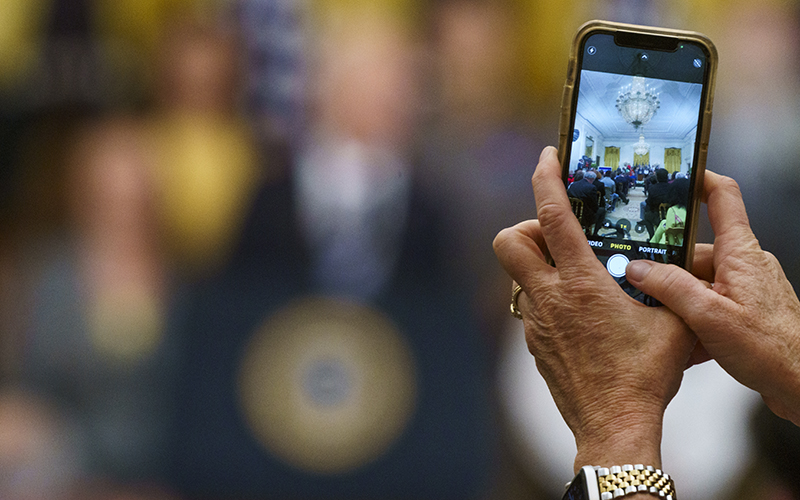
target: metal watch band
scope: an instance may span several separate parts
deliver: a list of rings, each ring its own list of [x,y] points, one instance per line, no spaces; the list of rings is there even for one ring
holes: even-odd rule
[[[645,466],[641,464],[633,465],[627,464],[622,466],[613,466],[609,468],[601,467],[595,467],[601,494],[601,500],[608,500],[639,492],[652,494],[668,500],[677,500],[673,481],[669,475],[651,466]]]

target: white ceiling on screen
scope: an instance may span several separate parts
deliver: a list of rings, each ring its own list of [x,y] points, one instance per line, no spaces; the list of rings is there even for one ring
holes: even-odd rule
[[[645,84],[659,94],[660,108],[650,122],[638,131],[632,125],[625,122],[615,106],[621,89],[632,82],[632,76],[588,71],[584,71],[580,85],[578,114],[591,124],[603,137],[605,141],[615,140],[631,142],[637,141],[641,130],[648,141],[671,141],[682,140],[695,128],[700,105],[701,85],[689,83],[647,78]]]

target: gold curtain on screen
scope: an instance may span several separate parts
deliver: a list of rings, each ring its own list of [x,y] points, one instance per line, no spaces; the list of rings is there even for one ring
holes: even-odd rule
[[[650,163],[650,159],[649,155],[650,153],[649,152],[643,155],[635,154],[634,152],[634,161],[633,165],[635,166],[644,165],[649,165]]]
[[[620,147],[605,147],[604,165],[615,169],[619,167],[620,155]]]
[[[681,148],[666,148],[664,155],[664,167],[669,173],[680,171],[681,167]]]

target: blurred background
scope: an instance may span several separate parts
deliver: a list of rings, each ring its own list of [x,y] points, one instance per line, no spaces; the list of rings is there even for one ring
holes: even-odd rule
[[[519,324],[508,315],[510,284],[494,258],[490,242],[499,230],[536,214],[529,181],[543,146],[556,144],[560,101],[571,37],[582,22],[596,18],[701,31],[716,41],[720,59],[708,168],[739,180],[757,237],[779,259],[796,290],[800,284],[800,178],[795,171],[800,149],[798,5],[794,1],[638,0],[5,0],[0,5],[0,498],[7,499],[530,499],[559,498],[572,473],[574,445],[524,345]],[[698,499],[798,499],[799,429],[765,411],[758,396],[739,386],[711,363],[688,370],[681,392],[666,413],[663,468],[674,475],[682,496]],[[700,241],[714,241],[708,223],[702,222]]]

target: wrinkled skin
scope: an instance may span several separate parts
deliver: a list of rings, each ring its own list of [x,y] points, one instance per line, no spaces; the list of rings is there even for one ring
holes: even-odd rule
[[[664,410],[679,388],[683,370],[687,366],[696,338],[681,319],[666,308],[647,307],[630,298],[611,277],[590,249],[579,223],[572,213],[562,181],[555,149],[545,148],[532,180],[539,219],[524,222],[500,232],[494,242],[495,252],[506,271],[524,289],[517,302],[523,314],[527,343],[564,419],[575,435],[578,452],[575,463],[576,470],[583,465],[611,465],[625,463],[643,463],[659,467],[661,431]],[[554,268],[546,262],[548,253],[558,265]]]
[[[759,392],[772,411],[800,426],[800,303],[776,258],[771,254],[762,250],[751,230],[738,186],[732,179],[707,172],[704,187],[710,220],[716,236],[714,245],[698,245],[694,262],[694,276],[680,268],[641,261],[629,264],[627,278],[637,288],[655,297],[684,319],[700,340],[708,356],[716,360],[722,368],[743,384]],[[706,281],[714,283],[713,290],[704,285]]]
[[[554,147],[544,149],[532,181],[540,217],[501,231],[494,241],[495,252],[506,271],[524,289],[517,302],[523,316],[528,347],[579,447],[574,469],[589,464],[645,463],[660,466],[660,445],[663,410],[678,390],[684,367],[713,358],[740,383],[760,392],[772,411],[800,426],[800,303],[775,257],[761,249],[751,230],[738,186],[730,179],[706,171],[704,197],[716,237],[714,245],[696,245],[693,275],[676,266],[636,260],[628,265],[627,280],[637,288],[661,301],[666,307],[654,308],[643,306],[626,295],[596,259],[568,203]],[[547,256],[551,256],[557,267],[547,265]]]

